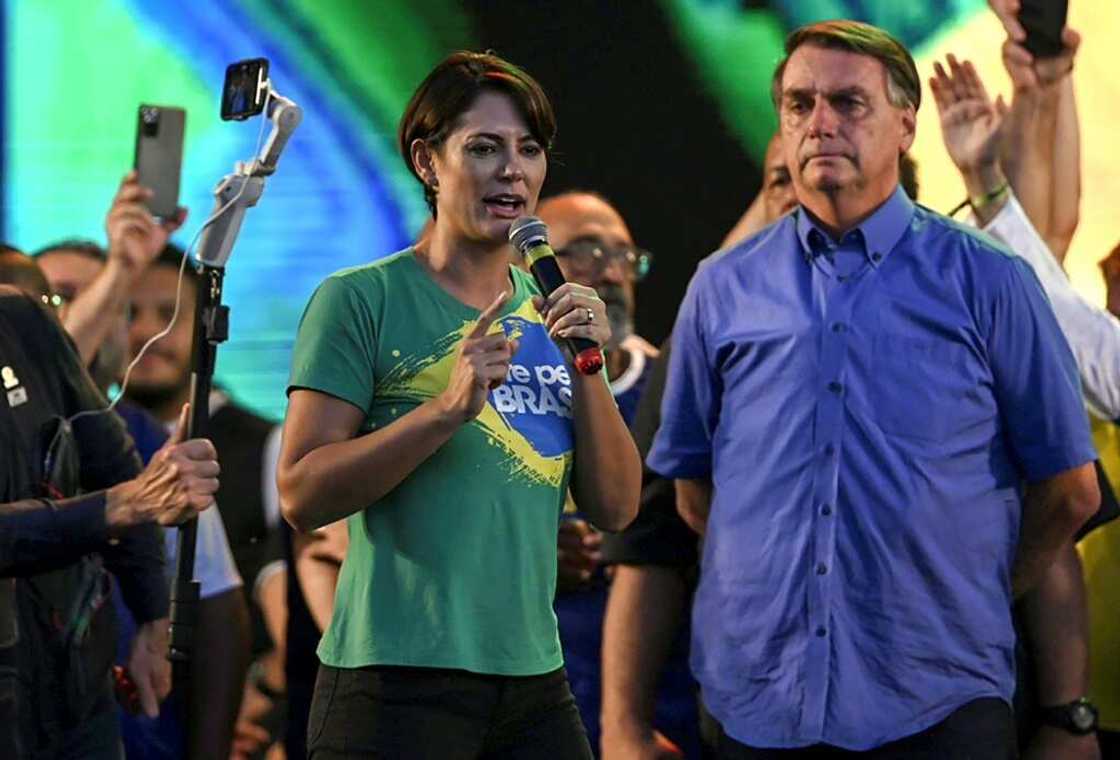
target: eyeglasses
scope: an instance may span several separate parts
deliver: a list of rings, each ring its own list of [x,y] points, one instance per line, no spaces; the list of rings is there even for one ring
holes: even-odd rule
[[[556,255],[562,258],[581,275],[596,276],[613,263],[619,264],[629,279],[639,281],[647,275],[652,266],[653,256],[647,251],[634,247],[613,248],[593,239],[574,242],[563,248],[555,251]]]

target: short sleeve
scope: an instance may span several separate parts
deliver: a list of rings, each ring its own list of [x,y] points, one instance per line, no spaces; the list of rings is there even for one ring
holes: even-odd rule
[[[658,356],[654,361],[648,380],[637,404],[631,429],[640,454],[644,460],[648,455],[657,431],[660,426],[660,412],[666,384],[670,356],[671,338],[664,341],[660,347]]]
[[[312,296],[300,322],[293,354],[292,370],[288,390],[311,389],[337,397],[364,411],[368,410],[373,396],[376,340],[374,322],[369,302],[347,279],[348,275],[333,275],[323,282]]]
[[[994,294],[988,336],[988,349],[997,400],[1011,448],[1027,482],[1037,482],[1096,459],[1083,400],[1077,367],[1070,349],[1036,276],[1027,263],[1017,257],[1010,257]]]
[[[660,425],[647,459],[650,468],[665,477],[687,479],[708,477],[711,472],[712,441],[722,395],[721,383],[708,352],[708,327],[701,308],[711,270],[711,265],[701,269],[694,278],[682,303],[672,335],[672,344],[661,412]]]
[[[213,507],[199,514],[196,537],[196,558],[194,572],[194,578],[200,582],[200,598],[207,599],[241,586],[243,582],[237,570],[229,545],[223,524],[217,507]],[[165,535],[170,572],[175,573],[178,548],[178,529],[168,528]]]

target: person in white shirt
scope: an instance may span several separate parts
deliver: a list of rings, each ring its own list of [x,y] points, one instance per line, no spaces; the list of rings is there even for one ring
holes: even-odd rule
[[[1029,262],[1037,275],[1077,361],[1087,407],[1111,419],[1120,418],[1120,323],[1105,311],[1089,304],[1071,287],[1052,250],[1016,196],[1023,184],[1039,181],[1038,166],[1021,161],[1005,176],[1001,155],[1008,134],[1014,132],[1016,145],[1055,139],[1054,133],[1040,134],[1022,126],[1023,116],[1012,117],[1017,105],[1006,106],[1001,98],[991,101],[972,63],[949,56],[945,66],[936,63],[930,86],[938,108],[945,147],[964,179],[972,212],[970,222]],[[1061,757],[1095,760],[1101,756],[1095,734],[1095,708],[1090,731],[1071,731],[1054,718],[1083,708],[1088,687],[1089,651],[1086,593],[1080,557],[1071,541],[1036,589],[1024,597],[1019,610],[1034,654],[1035,704],[1043,718],[1030,721],[1025,758]],[[1067,29],[1063,38],[1068,48],[1057,58],[1034,61],[1010,38],[1003,55],[1018,89],[1016,99],[1028,88],[1052,88],[1051,108],[1057,106],[1079,42],[1077,33]],[[1045,193],[1034,193],[1036,209],[1056,191],[1053,185],[1070,179],[1052,172]],[[1057,244],[1069,245],[1065,233],[1052,235]],[[1037,104],[1046,98],[1036,93],[1026,93]]]

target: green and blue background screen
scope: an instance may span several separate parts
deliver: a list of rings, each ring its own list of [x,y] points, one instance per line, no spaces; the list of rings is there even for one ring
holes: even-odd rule
[[[758,189],[760,157],[776,124],[767,90],[785,35],[798,25],[825,18],[854,17],[886,27],[910,45],[926,78],[935,57],[951,51],[975,61],[992,90],[1010,93],[999,60],[1000,28],[981,0],[646,0],[622,3],[459,0],[192,0],[188,3],[124,0],[7,0],[1,7],[3,95],[0,105],[0,175],[3,185],[0,237],[28,252],[62,238],[85,237],[104,243],[104,217],[121,176],[131,167],[138,104],[184,107],[188,111],[180,201],[191,213],[175,242],[187,244],[213,207],[212,188],[239,160],[251,157],[262,121],[221,122],[217,114],[224,67],[241,58],[267,56],[276,89],[302,106],[305,116],[257,206],[249,210],[227,269],[225,299],[231,308],[231,338],[219,351],[217,380],[238,399],[270,417],[281,417],[295,326],[313,288],[331,271],[389,254],[409,244],[428,216],[419,187],[396,152],[396,123],[413,89],[436,62],[454,49],[493,49],[536,75],[555,102],[560,128],[545,193],[577,188],[601,191],[621,209],[638,243],[656,253],[655,269],[638,290],[638,330],[655,342],[666,336],[694,263],[716,247]],[[1095,97],[1080,99],[1086,174],[1081,227],[1067,263],[1076,285],[1099,303],[1104,293],[1094,266],[1115,241],[1105,200],[1120,193],[1107,130],[1116,118],[1115,79],[1107,77],[1108,41],[1086,34],[1077,74],[1093,81]],[[917,145],[923,202],[942,211],[955,205],[964,192],[943,150],[931,97],[920,112]],[[1113,3],[1072,3],[1071,23],[1084,30],[1118,28],[1120,13]]]

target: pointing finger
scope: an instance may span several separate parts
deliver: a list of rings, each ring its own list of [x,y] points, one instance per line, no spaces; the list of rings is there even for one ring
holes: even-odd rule
[[[478,338],[486,335],[489,329],[498,316],[508,297],[508,291],[503,290],[493,302],[481,313],[472,329],[467,336],[469,338]]]

